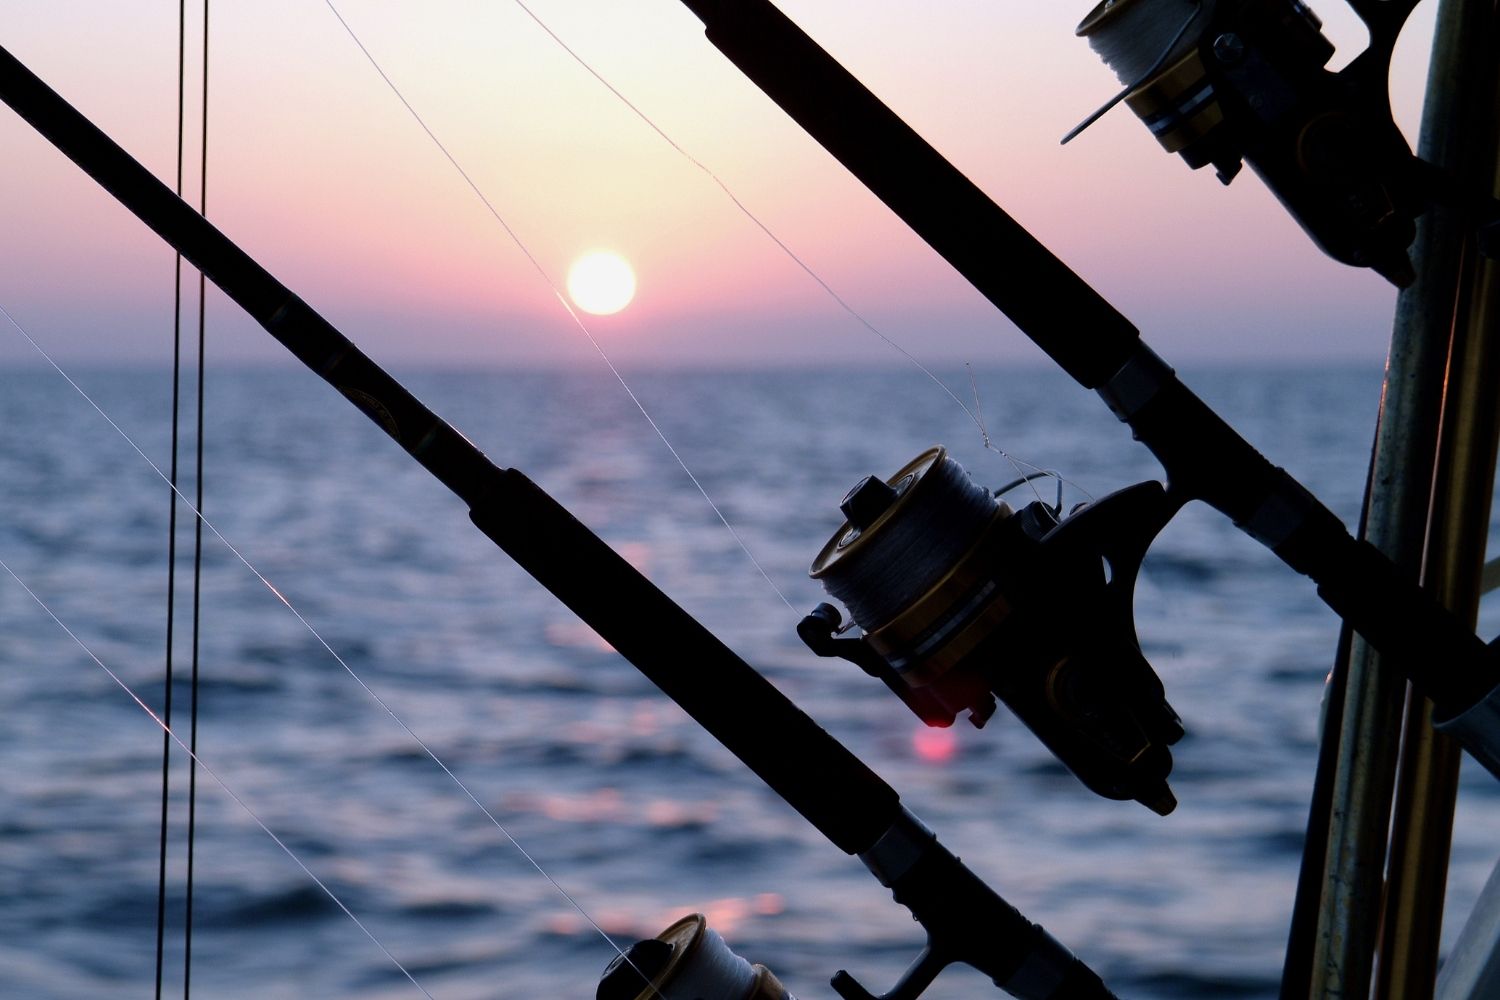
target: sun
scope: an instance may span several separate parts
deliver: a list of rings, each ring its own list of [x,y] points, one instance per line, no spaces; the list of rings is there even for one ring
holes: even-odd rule
[[[635,275],[628,262],[618,254],[611,251],[603,250],[586,253],[570,266],[567,279],[567,289],[570,297],[579,308],[594,315],[611,315],[624,309],[633,299],[636,289]]]

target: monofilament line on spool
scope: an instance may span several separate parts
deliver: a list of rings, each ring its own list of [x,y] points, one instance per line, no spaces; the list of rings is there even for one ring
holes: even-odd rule
[[[1133,89],[1160,66],[1181,56],[1198,40],[1197,35],[1187,29],[1212,5],[1212,0],[1102,0],[1080,24],[1076,31],[1114,72],[1121,83]]]
[[[1190,29],[1208,22],[1215,0],[1103,0],[1083,19],[1075,33],[1087,39],[1091,47],[1117,76],[1124,88],[1062,138],[1064,145],[1091,125],[1163,67],[1180,58],[1199,41],[1199,32]]]

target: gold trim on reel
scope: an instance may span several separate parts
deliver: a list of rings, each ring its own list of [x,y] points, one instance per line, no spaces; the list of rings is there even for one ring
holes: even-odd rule
[[[705,916],[695,913],[678,920],[655,938],[635,942],[606,968],[598,987],[595,1000],[791,1000],[796,1000],[764,965],[752,965],[731,950],[719,934],[708,927]]]

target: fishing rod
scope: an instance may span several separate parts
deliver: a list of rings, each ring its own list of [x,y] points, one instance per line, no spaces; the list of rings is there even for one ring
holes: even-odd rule
[[[1135,575],[1152,539],[1184,503],[1202,499],[1316,585],[1321,598],[1435,703],[1436,727],[1454,737],[1490,771],[1500,777],[1500,668],[1494,651],[1376,548],[1351,536],[1340,520],[1285,470],[1272,465],[1180,380],[1131,323],[958,170],[768,0],[682,0],[705,25],[706,38],[1080,384],[1095,391],[1163,465],[1167,482],[1131,486],[1058,523],[1033,510],[1030,524],[968,494],[938,463],[920,459],[883,482],[872,502],[858,485],[843,502],[847,522],[813,566],[825,580],[841,548],[856,565],[828,588],[833,595],[858,598],[850,610],[864,635],[839,639],[840,615],[830,604],[815,609],[799,631],[817,653],[851,660],[887,683],[927,722],[946,725],[965,706],[981,724],[998,694],[1091,789],[1165,811],[1166,748],[1179,733],[1155,675],[1139,656],[1129,607]],[[878,548],[881,533],[896,535],[891,550],[944,549],[957,554],[941,566],[915,559],[925,590],[856,551]],[[1389,41],[1412,4],[1403,1],[1377,20]],[[1097,633],[1112,631],[1101,650]]]
[[[939,843],[934,833],[901,804],[897,791],[519,470],[498,467],[452,426],[443,421],[329,323],[10,54],[0,47],[0,99],[203,273],[306,366],[335,388],[468,506],[471,519],[480,530],[642,672],[841,850],[858,858],[927,931],[927,947],[883,1000],[915,1000],[946,966],[967,963],[1022,1000],[1109,1000],[1114,996],[1097,974],[1037,924],[1032,923]],[[661,976],[682,968],[670,955],[698,954],[702,938],[689,934],[663,962],[658,948],[632,948],[636,959],[612,970],[606,985],[630,995],[631,976],[650,970],[635,993],[656,996]],[[705,961],[709,973],[723,973],[703,990],[704,1000],[748,1000],[734,963]],[[875,999],[842,970],[832,984],[846,1000]]]

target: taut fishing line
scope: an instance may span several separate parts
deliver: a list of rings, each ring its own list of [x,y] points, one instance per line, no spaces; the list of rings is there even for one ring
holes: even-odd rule
[[[334,903],[376,946],[397,969],[429,1000],[435,1000],[412,974],[324,881],[317,876],[311,869],[208,764],[203,761],[177,734],[121,677],[101,660],[92,650],[21,578],[4,560],[0,558],[0,566],[31,598],[83,651],[163,731],[165,737],[188,755],[194,765],[201,767],[252,820]]]
[[[175,629],[178,503],[181,384],[182,281],[183,257],[180,251],[175,256],[173,311],[172,371],[169,483],[170,487],[168,523],[163,722],[156,923],[155,960],[155,999],[161,1000],[164,986],[170,789],[170,768],[172,753],[173,700],[175,685]],[[183,195],[186,56],[186,23],[185,0],[179,0],[178,23],[176,170],[174,192],[179,197]]]
[[[674,458],[762,577],[793,614],[798,614],[794,606],[751,550],[616,367],[596,337],[543,266],[470,175],[422,117],[331,0],[323,2],[395,96],[466,183],[543,280]],[[1030,471],[1043,471],[1041,467],[1019,460],[993,444],[983,423],[954,391],[911,353],[865,318],[766,224],[732,190],[717,174],[683,147],[572,48],[522,0],[512,0],[562,50],[673,149],[706,176],[728,197],[740,212],[759,229],[851,317],[923,373],[967,414],[980,430],[985,449],[1001,456],[1023,475]]]
[[[396,723],[483,814],[517,851],[599,935],[617,955],[624,956],[624,952],[583,907],[520,843],[508,829],[462,780],[369,685],[344,659],[293,604],[288,597],[254,566],[244,554],[172,483],[161,469],[130,436],[50,355],[1,303],[0,314],[40,355],[125,441],[156,475],[170,486],[174,494],[241,564],[245,566],[298,621],[374,702]],[[167,736],[183,747],[195,762],[198,758],[167,726]]]
[[[330,0],[324,2],[375,70],[444,156],[452,165],[544,281],[578,328],[585,336],[653,430],[757,570],[794,616],[797,610],[748,547],[739,533],[704,487],[609,357],[598,340],[569,301],[563,291],[454,156],[441,141],[397,86]]]
[[[974,411],[939,377],[898,342],[881,330],[856,309],[746,205],[719,175],[686,149],[568,44],[522,0],[512,0],[534,23],[576,63],[689,163],[711,180],[743,215],[768,238],[845,312],[861,326],[910,363],[959,406],[980,431],[984,448],[1002,457],[1024,475],[1026,468],[1038,473],[1046,470],[1016,457],[994,445],[981,416]],[[1054,473],[1049,473],[1088,496],[1088,492]],[[324,0],[332,8],[333,0]]]
[[[202,511],[204,500],[204,449],[206,358],[206,275],[200,270],[198,277],[198,321],[195,458],[195,514]],[[203,520],[195,516],[191,656],[190,750],[196,755],[198,742],[199,694],[203,536]],[[184,940],[184,1000],[188,1000],[191,969],[195,864],[197,767],[190,767],[185,894],[186,898]],[[203,61],[201,107],[200,214],[207,218],[207,190],[209,105],[209,0],[204,0],[202,45]]]
[[[171,751],[174,673],[176,582],[182,342],[182,253],[175,255],[174,289],[170,485],[166,627],[164,722],[157,914],[156,965],[156,999],[160,1000],[164,984]],[[193,546],[189,750],[196,753],[198,738],[200,675],[201,578],[203,545],[202,522],[195,519]],[[183,1000],[190,996],[195,869],[197,766],[189,764],[185,891],[183,942]],[[206,327],[206,283],[200,271],[198,283],[195,484],[196,508],[202,510],[204,493],[203,470],[204,390]],[[176,172],[175,193],[181,198],[184,185],[186,49],[186,1],[179,2]],[[200,141],[200,213],[206,217],[206,181],[207,177],[209,0],[204,0],[202,47],[202,105]]]

